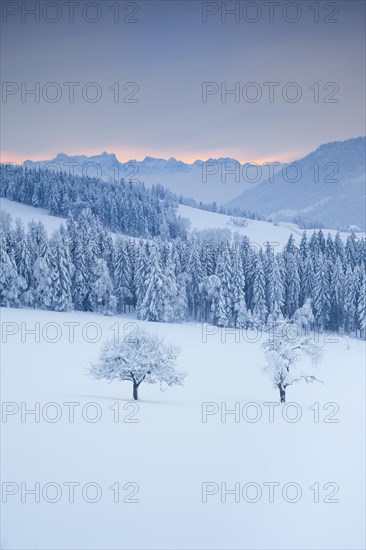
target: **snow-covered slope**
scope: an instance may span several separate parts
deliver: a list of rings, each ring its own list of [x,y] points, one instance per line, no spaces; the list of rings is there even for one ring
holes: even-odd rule
[[[278,171],[272,181],[268,180],[260,183],[255,188],[248,190],[229,202],[229,207],[239,206],[279,220],[290,220],[296,216],[301,216],[324,224],[329,227],[341,228],[350,224],[359,226],[364,231],[366,227],[366,194],[365,171],[366,137],[361,137],[341,142],[334,142],[322,145],[316,150],[297,162],[291,169]]]
[[[198,160],[190,164],[172,158],[166,159],[147,157],[142,161],[132,160],[125,163],[120,162],[114,154],[104,153],[92,156],[58,154],[54,159],[36,162],[30,160],[24,161],[27,166],[48,166],[52,169],[100,177],[106,181],[117,181],[121,178],[127,180],[144,181],[148,186],[159,183],[176,194],[194,198],[198,202],[214,202],[253,211],[279,220],[290,221],[297,216],[315,223],[321,223],[328,227],[339,228],[349,225],[359,226],[364,231],[366,227],[365,208],[365,155],[366,137],[362,137],[339,142],[326,143],[292,165],[273,163],[249,167],[231,158],[209,159],[205,161]]]
[[[66,219],[48,214],[46,210],[41,208],[37,208],[3,198],[0,198],[0,204],[1,210],[10,214],[14,221],[19,218],[26,227],[32,220],[36,222],[41,221],[44,225],[48,233],[50,234],[59,229],[61,224],[66,222]]]
[[[255,220],[248,220],[247,228],[231,224],[230,216],[203,210],[183,205],[179,205],[178,212],[183,217],[189,219],[190,223],[190,231],[196,230],[217,229],[229,230],[232,234],[236,232],[242,235],[247,235],[251,242],[261,246],[265,245],[267,241],[273,243],[274,247],[281,247],[285,245],[291,233],[293,234],[295,241],[299,242],[304,231],[295,224],[283,222],[274,223]],[[1,198],[0,203],[1,210],[10,214],[14,221],[17,217],[26,225],[32,221],[41,221],[50,235],[59,228],[61,224],[66,222],[65,218],[50,215],[43,209],[37,208],[6,199]],[[325,229],[324,233],[329,233],[334,237],[337,231],[333,230],[329,230]],[[340,233],[341,236],[345,241],[350,233]],[[356,236],[362,237],[366,235],[360,232]],[[312,234],[312,230],[308,230],[308,234]]]
[[[183,205],[179,205],[179,212],[182,216],[189,219],[191,223],[190,230],[203,230],[213,228],[224,229],[228,229],[233,233],[237,232],[241,235],[247,235],[251,242],[261,246],[265,245],[267,241],[276,244],[281,247],[285,245],[291,233],[292,233],[296,241],[299,243],[304,230],[294,223],[281,222],[274,223],[247,219],[248,225],[244,228],[231,223],[231,217],[227,215],[201,210]],[[325,234],[329,233],[334,237],[338,231],[331,229],[322,229]],[[341,237],[346,240],[350,233],[340,232]],[[366,236],[361,231],[355,234],[359,237]],[[307,234],[311,235],[314,230],[308,230]]]
[[[267,336],[237,331],[237,343],[234,334],[209,326],[213,335],[202,341],[206,327],[196,323],[180,325],[137,322],[129,317],[101,317],[94,314],[1,309],[2,327],[10,333],[2,343],[2,399],[12,413],[2,424],[2,482],[12,482],[15,493],[2,504],[2,546],[9,549],[156,549],[320,549],[364,549],[364,420],[364,342],[321,335],[325,356],[316,374],[325,384],[298,384],[290,387],[288,398],[297,405],[274,406],[274,422],[269,422],[269,403],[277,402],[277,394],[262,371],[264,360],[261,344]],[[96,360],[103,339],[114,337],[118,326],[122,337],[141,325],[181,347],[179,368],[189,373],[183,386],[161,393],[158,386],[141,385],[138,408],[130,402],[131,388],[128,382],[110,384],[90,378],[86,373],[89,363]],[[239,417],[229,414],[221,421],[220,410],[202,423],[202,405],[205,401],[229,411],[239,407]],[[21,503],[21,483],[31,490],[38,481],[41,489],[40,503],[29,493]],[[221,502],[220,483],[226,483],[228,491],[240,484],[239,503],[231,493]],[[202,502],[202,485],[206,481],[219,491]],[[137,487],[126,483],[138,484],[137,503],[122,502]],[[39,423],[31,413],[25,416],[24,409],[35,409],[37,402],[40,409]],[[121,500],[116,504],[112,487],[118,481]],[[76,482],[74,503],[69,502],[69,486]],[[269,483],[274,483],[274,502],[269,502]],[[35,329],[38,322],[39,340],[25,330]],[[99,502],[86,501],[95,498],[98,485],[101,491]],[[83,499],[82,491],[87,483],[95,483],[89,489]],[[246,501],[241,490],[249,483]],[[43,497],[42,491],[47,483],[53,483]],[[70,421],[69,411],[74,406],[74,422]],[[319,503],[313,500],[319,487]],[[68,336],[73,325],[74,339]]]

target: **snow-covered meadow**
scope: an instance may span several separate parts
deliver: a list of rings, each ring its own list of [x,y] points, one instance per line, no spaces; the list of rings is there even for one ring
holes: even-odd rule
[[[257,248],[264,247],[268,240],[276,250],[281,249],[287,242],[291,234],[296,242],[300,242],[304,230],[295,224],[287,222],[278,222],[274,223],[265,221],[247,219],[247,227],[236,226],[230,222],[231,217],[225,214],[203,210],[184,205],[178,205],[178,214],[184,218],[188,219],[190,224],[189,231],[216,229],[229,231],[233,234],[236,233],[242,236],[246,235],[249,239]],[[66,224],[66,219],[59,216],[50,215],[45,209],[37,208],[1,197],[0,203],[1,210],[11,215],[13,220],[20,218],[25,227],[32,221],[41,222],[45,227],[49,235],[58,230],[61,224]],[[329,232],[334,239],[337,231],[333,229],[322,229],[326,236]],[[341,239],[345,241],[350,233],[340,232]],[[356,233],[358,238],[366,237],[363,232]],[[308,237],[312,236],[313,230],[307,230]]]
[[[354,0],[322,1],[78,1],[19,1],[0,2],[1,20],[0,233],[0,550],[366,550],[366,141],[364,119],[365,3]]]
[[[168,324],[143,322],[127,316],[106,317],[90,313],[57,313],[50,311],[2,308],[2,482],[9,482],[7,501],[2,503],[3,547],[11,549],[50,549],[195,548],[364,549],[364,435],[365,341],[320,334],[325,356],[315,373],[325,384],[299,384],[289,387],[287,405],[278,405],[278,395],[263,372],[264,354],[261,345],[269,335],[197,324]],[[161,393],[158,385],[141,385],[138,405],[132,402],[131,383],[97,381],[86,374],[90,363],[97,359],[103,339],[130,335],[141,326],[181,347],[178,367],[188,373],[184,385]],[[40,502],[25,492],[39,483]],[[39,407],[39,421],[25,410]],[[70,503],[73,481],[74,501]],[[25,331],[36,329],[36,336]]]
[[[295,242],[299,243],[303,234],[304,230],[294,223],[286,222],[272,222],[248,219],[245,227],[236,226],[230,222],[230,216],[214,212],[194,208],[184,205],[179,205],[178,211],[181,216],[190,219],[190,230],[205,230],[213,228],[230,230],[233,233],[237,233],[241,236],[246,235],[252,243],[258,247],[263,247],[269,241],[276,251],[280,249],[286,244],[290,235],[293,235]],[[325,235],[329,234],[334,238],[337,232],[335,229],[322,229]],[[350,233],[340,232],[341,239],[346,240]],[[355,234],[360,238],[366,236],[361,231]],[[309,229],[305,232],[311,237],[313,230]]]

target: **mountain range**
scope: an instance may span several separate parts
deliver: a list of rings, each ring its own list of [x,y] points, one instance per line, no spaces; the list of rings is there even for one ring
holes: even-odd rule
[[[132,160],[123,163],[118,160],[115,154],[104,152],[98,155],[93,156],[57,154],[53,159],[40,161],[26,160],[24,164],[29,167],[48,165],[50,169],[61,169],[79,175],[99,176],[105,181],[118,181],[122,178],[127,181],[142,181],[148,186],[159,183],[176,194],[195,199],[206,203],[215,202],[222,204],[234,198],[244,191],[265,180],[270,174],[270,168],[266,165],[242,164],[234,158],[211,158],[205,161],[197,160],[192,163],[186,163],[172,158],[166,159],[147,156],[142,161]],[[274,170],[280,169],[282,165],[275,162]]]
[[[351,139],[324,144],[303,158],[277,172],[272,179],[268,179],[258,184],[255,188],[245,191],[235,198],[227,202],[227,206],[244,207],[276,220],[287,221],[301,220],[322,224],[326,227],[341,228],[350,225],[357,225],[364,231],[366,226],[365,181],[365,163],[366,141],[365,137]]]
[[[258,165],[244,164],[232,158],[217,158],[186,163],[173,158],[165,159],[146,156],[142,161],[133,160],[123,163],[118,160],[115,154],[106,152],[93,156],[58,154],[54,159],[35,162],[31,160],[24,161],[28,167],[48,165],[52,169],[70,170],[79,175],[83,174],[100,177],[106,182],[123,180],[142,181],[148,186],[159,183],[179,196],[190,197],[199,202],[222,204],[231,208],[236,207],[261,214],[275,221],[296,221],[305,226],[322,226],[338,228],[354,225],[366,230],[365,195],[365,163],[366,137],[359,137],[324,144],[301,159],[287,164],[275,163]]]

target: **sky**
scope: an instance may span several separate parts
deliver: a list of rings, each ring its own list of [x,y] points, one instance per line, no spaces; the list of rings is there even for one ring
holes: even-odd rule
[[[2,5],[1,62],[2,66],[1,129],[1,153],[3,161],[14,161],[50,159],[58,153],[91,155],[106,151],[115,153],[121,161],[151,156],[167,158],[172,157],[188,162],[200,159],[231,156],[243,162],[290,161],[299,158],[323,143],[365,135],[365,2],[351,0],[334,2],[303,0],[295,2],[203,2],[195,0],[148,0],[132,2],[105,0],[98,2],[71,1],[17,2],[3,0]],[[35,94],[26,93],[33,88]]]

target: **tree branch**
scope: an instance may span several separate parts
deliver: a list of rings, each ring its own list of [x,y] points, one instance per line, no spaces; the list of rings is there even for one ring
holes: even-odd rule
[[[288,385],[292,385],[293,383],[301,381],[303,378],[306,382],[307,383],[311,383],[318,382],[324,384],[324,382],[318,379],[314,376],[308,376],[304,375],[291,381]]]

